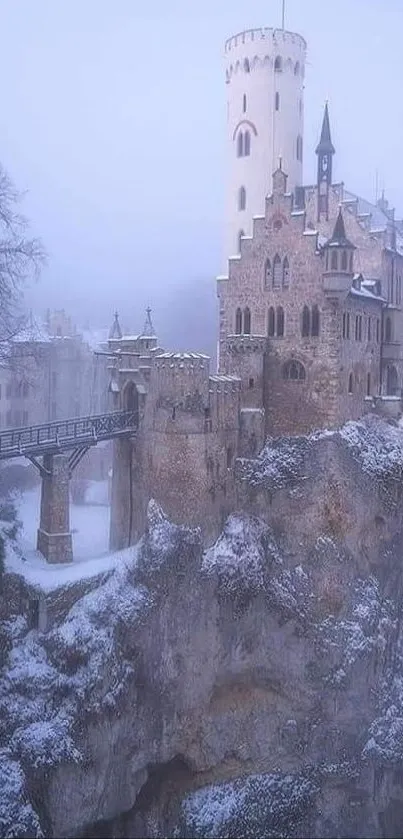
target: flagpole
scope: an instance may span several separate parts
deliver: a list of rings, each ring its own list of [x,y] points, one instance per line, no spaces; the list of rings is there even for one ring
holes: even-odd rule
[[[282,0],[282,28],[284,31],[285,27],[285,0]]]

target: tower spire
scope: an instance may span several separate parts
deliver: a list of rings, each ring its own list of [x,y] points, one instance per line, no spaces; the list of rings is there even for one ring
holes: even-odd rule
[[[115,311],[114,320],[111,328],[109,334],[109,339],[119,339],[119,341],[122,337],[122,333],[119,321],[118,313],[119,312]]]
[[[143,336],[150,337],[155,335],[155,332],[151,318],[151,308],[148,306],[146,310],[146,317],[142,333]]]
[[[318,157],[317,180],[317,199],[318,207],[317,220],[320,221],[322,213],[328,221],[329,215],[329,194],[332,181],[332,174],[333,156],[335,152],[331,137],[328,103],[326,100],[319,145],[318,143],[315,151]]]

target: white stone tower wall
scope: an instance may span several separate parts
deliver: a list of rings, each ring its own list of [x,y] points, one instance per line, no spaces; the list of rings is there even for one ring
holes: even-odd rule
[[[285,31],[265,28],[246,31],[230,38],[225,44],[229,173],[228,182],[227,218],[224,260],[238,252],[238,239],[240,230],[251,236],[253,215],[263,214],[266,195],[271,192],[271,179],[281,156],[283,169],[288,175],[288,188],[290,192],[302,183],[302,161],[297,159],[297,137],[303,138],[304,105],[303,100],[306,51],[306,42],[300,35]],[[249,130],[251,141],[250,156],[237,157],[238,132]],[[246,210],[238,210],[239,191],[242,186],[246,189]],[[275,71],[275,62],[277,55],[282,61],[282,72]],[[280,94],[280,108],[276,111],[275,92]],[[243,99],[246,95],[246,111],[243,110]],[[249,73],[244,62],[249,61]]]

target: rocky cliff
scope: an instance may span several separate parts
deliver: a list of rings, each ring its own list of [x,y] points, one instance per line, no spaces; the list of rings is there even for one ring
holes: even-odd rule
[[[402,546],[403,434],[399,429],[370,418],[331,433],[269,441],[259,458],[237,463],[238,506],[213,548],[203,551],[199,532],[170,524],[155,503],[150,503],[147,534],[128,559],[96,589],[78,600],[59,624],[46,634],[28,630],[22,615],[3,622],[4,659],[0,684],[0,836],[79,836],[337,836],[378,837],[400,836],[403,828],[403,789]]]

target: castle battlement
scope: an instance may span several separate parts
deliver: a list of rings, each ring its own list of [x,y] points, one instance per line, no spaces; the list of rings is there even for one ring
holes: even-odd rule
[[[304,38],[299,34],[285,30],[267,27],[246,30],[235,35],[226,40],[225,45],[225,56],[232,55],[238,51],[245,52],[245,47],[252,46],[256,48],[263,42],[266,48],[271,44],[280,50],[285,47],[297,49],[301,54],[305,55],[307,44]]]

